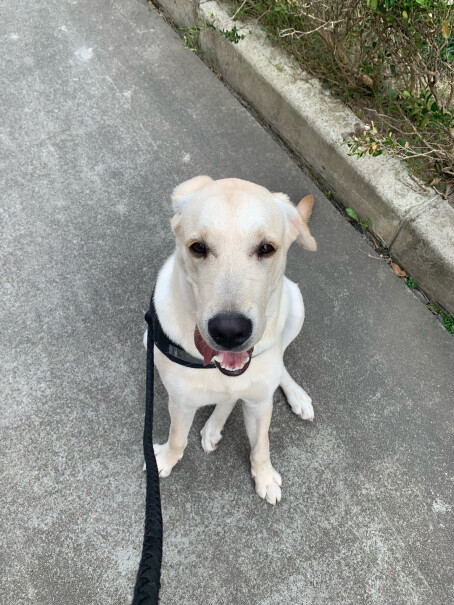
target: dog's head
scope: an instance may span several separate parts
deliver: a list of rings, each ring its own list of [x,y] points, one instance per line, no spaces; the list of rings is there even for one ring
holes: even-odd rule
[[[178,261],[185,278],[191,287],[195,302],[196,326],[194,336],[195,345],[204,358],[205,365],[213,359],[222,373],[234,377],[245,372],[250,362],[253,348],[265,332],[267,319],[279,309],[270,309],[273,297],[282,283],[288,248],[294,240],[306,250],[316,251],[316,243],[307,226],[313,203],[313,195],[307,196],[295,207],[284,194],[270,192],[262,186],[238,179],[213,180],[206,176],[199,176],[180,184],[174,191],[172,197],[174,213],[171,223],[176,239]]]

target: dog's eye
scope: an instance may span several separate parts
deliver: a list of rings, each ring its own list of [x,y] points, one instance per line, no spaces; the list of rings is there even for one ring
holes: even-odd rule
[[[207,249],[205,245],[203,243],[199,242],[194,242],[189,248],[194,255],[197,256],[202,257],[206,257],[207,255]]]
[[[269,243],[265,243],[260,246],[258,250],[258,254],[259,258],[263,257],[264,256],[268,256],[272,254],[276,251],[276,249],[273,245]]]

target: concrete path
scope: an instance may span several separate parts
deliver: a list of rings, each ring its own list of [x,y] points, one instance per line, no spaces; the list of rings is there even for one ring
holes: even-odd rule
[[[184,459],[161,486],[165,528],[162,605],[336,605],[446,605],[452,602],[452,425],[454,340],[335,210],[313,184],[194,54],[190,53],[154,9],[141,0],[40,0],[4,0],[0,9],[1,205],[2,296],[0,300],[3,479],[1,485],[2,544],[1,603],[7,605],[122,605],[130,602],[141,545],[144,503],[141,444],[146,360],[141,342],[145,312],[158,267],[171,250],[169,193],[176,184],[201,172],[216,177],[236,176],[256,181],[297,201],[303,194],[314,193],[317,200],[311,226],[320,248],[316,255],[292,249],[287,273],[302,286],[308,315],[302,335],[287,352],[287,365],[312,396],[317,420],[311,425],[298,420],[278,392],[270,437],[273,462],[284,478],[283,502],[274,509],[256,497],[248,470],[248,447],[240,407],[232,413],[219,451],[207,457],[201,449],[198,434],[209,411],[197,415]],[[164,440],[169,424],[163,387],[157,386],[155,439]]]

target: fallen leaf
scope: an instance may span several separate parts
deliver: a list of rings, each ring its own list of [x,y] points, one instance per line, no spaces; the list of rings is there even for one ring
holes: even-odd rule
[[[398,264],[391,262],[391,267],[397,276],[402,277],[407,277],[407,274]]]

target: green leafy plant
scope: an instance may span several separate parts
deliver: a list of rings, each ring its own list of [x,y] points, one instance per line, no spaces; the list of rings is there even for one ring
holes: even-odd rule
[[[199,19],[200,26],[184,27],[180,27],[180,31],[182,32],[183,36],[183,40],[184,46],[193,52],[197,52],[198,48],[197,46],[199,33],[208,29],[216,29],[212,23],[204,21],[201,17]]]
[[[238,30],[236,26],[235,26],[230,30],[226,30],[220,29],[219,32],[226,40],[232,43],[236,44],[241,40],[245,38],[245,34],[239,34]]]
[[[438,315],[441,317],[443,325],[450,333],[450,334],[454,335],[454,318],[448,313],[444,311],[432,303],[427,303],[426,306],[434,315]],[[419,288],[412,277],[408,276],[405,280],[406,285],[412,290]]]
[[[454,318],[449,314],[443,311],[434,305],[429,303],[428,307],[434,314],[438,314],[442,319],[444,327],[454,336]]]
[[[372,219],[368,218],[364,221],[361,221],[359,217],[355,211],[351,208],[345,208],[345,211],[347,215],[365,231],[367,230],[370,224],[371,220]]]
[[[433,93],[428,89],[423,89],[417,97],[413,96],[408,90],[401,91],[402,100],[401,105],[406,114],[416,125],[419,129],[426,129],[429,124],[433,126],[441,125],[449,129],[454,126],[454,112],[439,106]]]
[[[180,30],[183,35],[183,40],[184,46],[194,52],[196,52],[197,48],[197,39],[198,35],[201,30],[201,28],[197,26],[190,27],[181,27]]]
[[[347,145],[349,149],[349,155],[359,158],[363,157],[368,154],[376,157],[386,153],[386,149],[393,146],[395,143],[391,132],[386,136],[381,136],[374,124],[372,121],[371,125],[366,125],[364,131],[361,133],[351,135],[351,140],[342,142],[342,145]]]
[[[436,180],[442,188],[454,183],[454,3],[447,0],[332,0],[328,3],[317,0],[232,0],[232,18],[251,19],[262,26],[271,41],[293,54],[305,70],[321,79],[353,109],[370,128],[358,133],[348,143],[352,154],[362,158],[366,155],[378,156],[386,153],[406,160],[408,165],[429,184]]]

